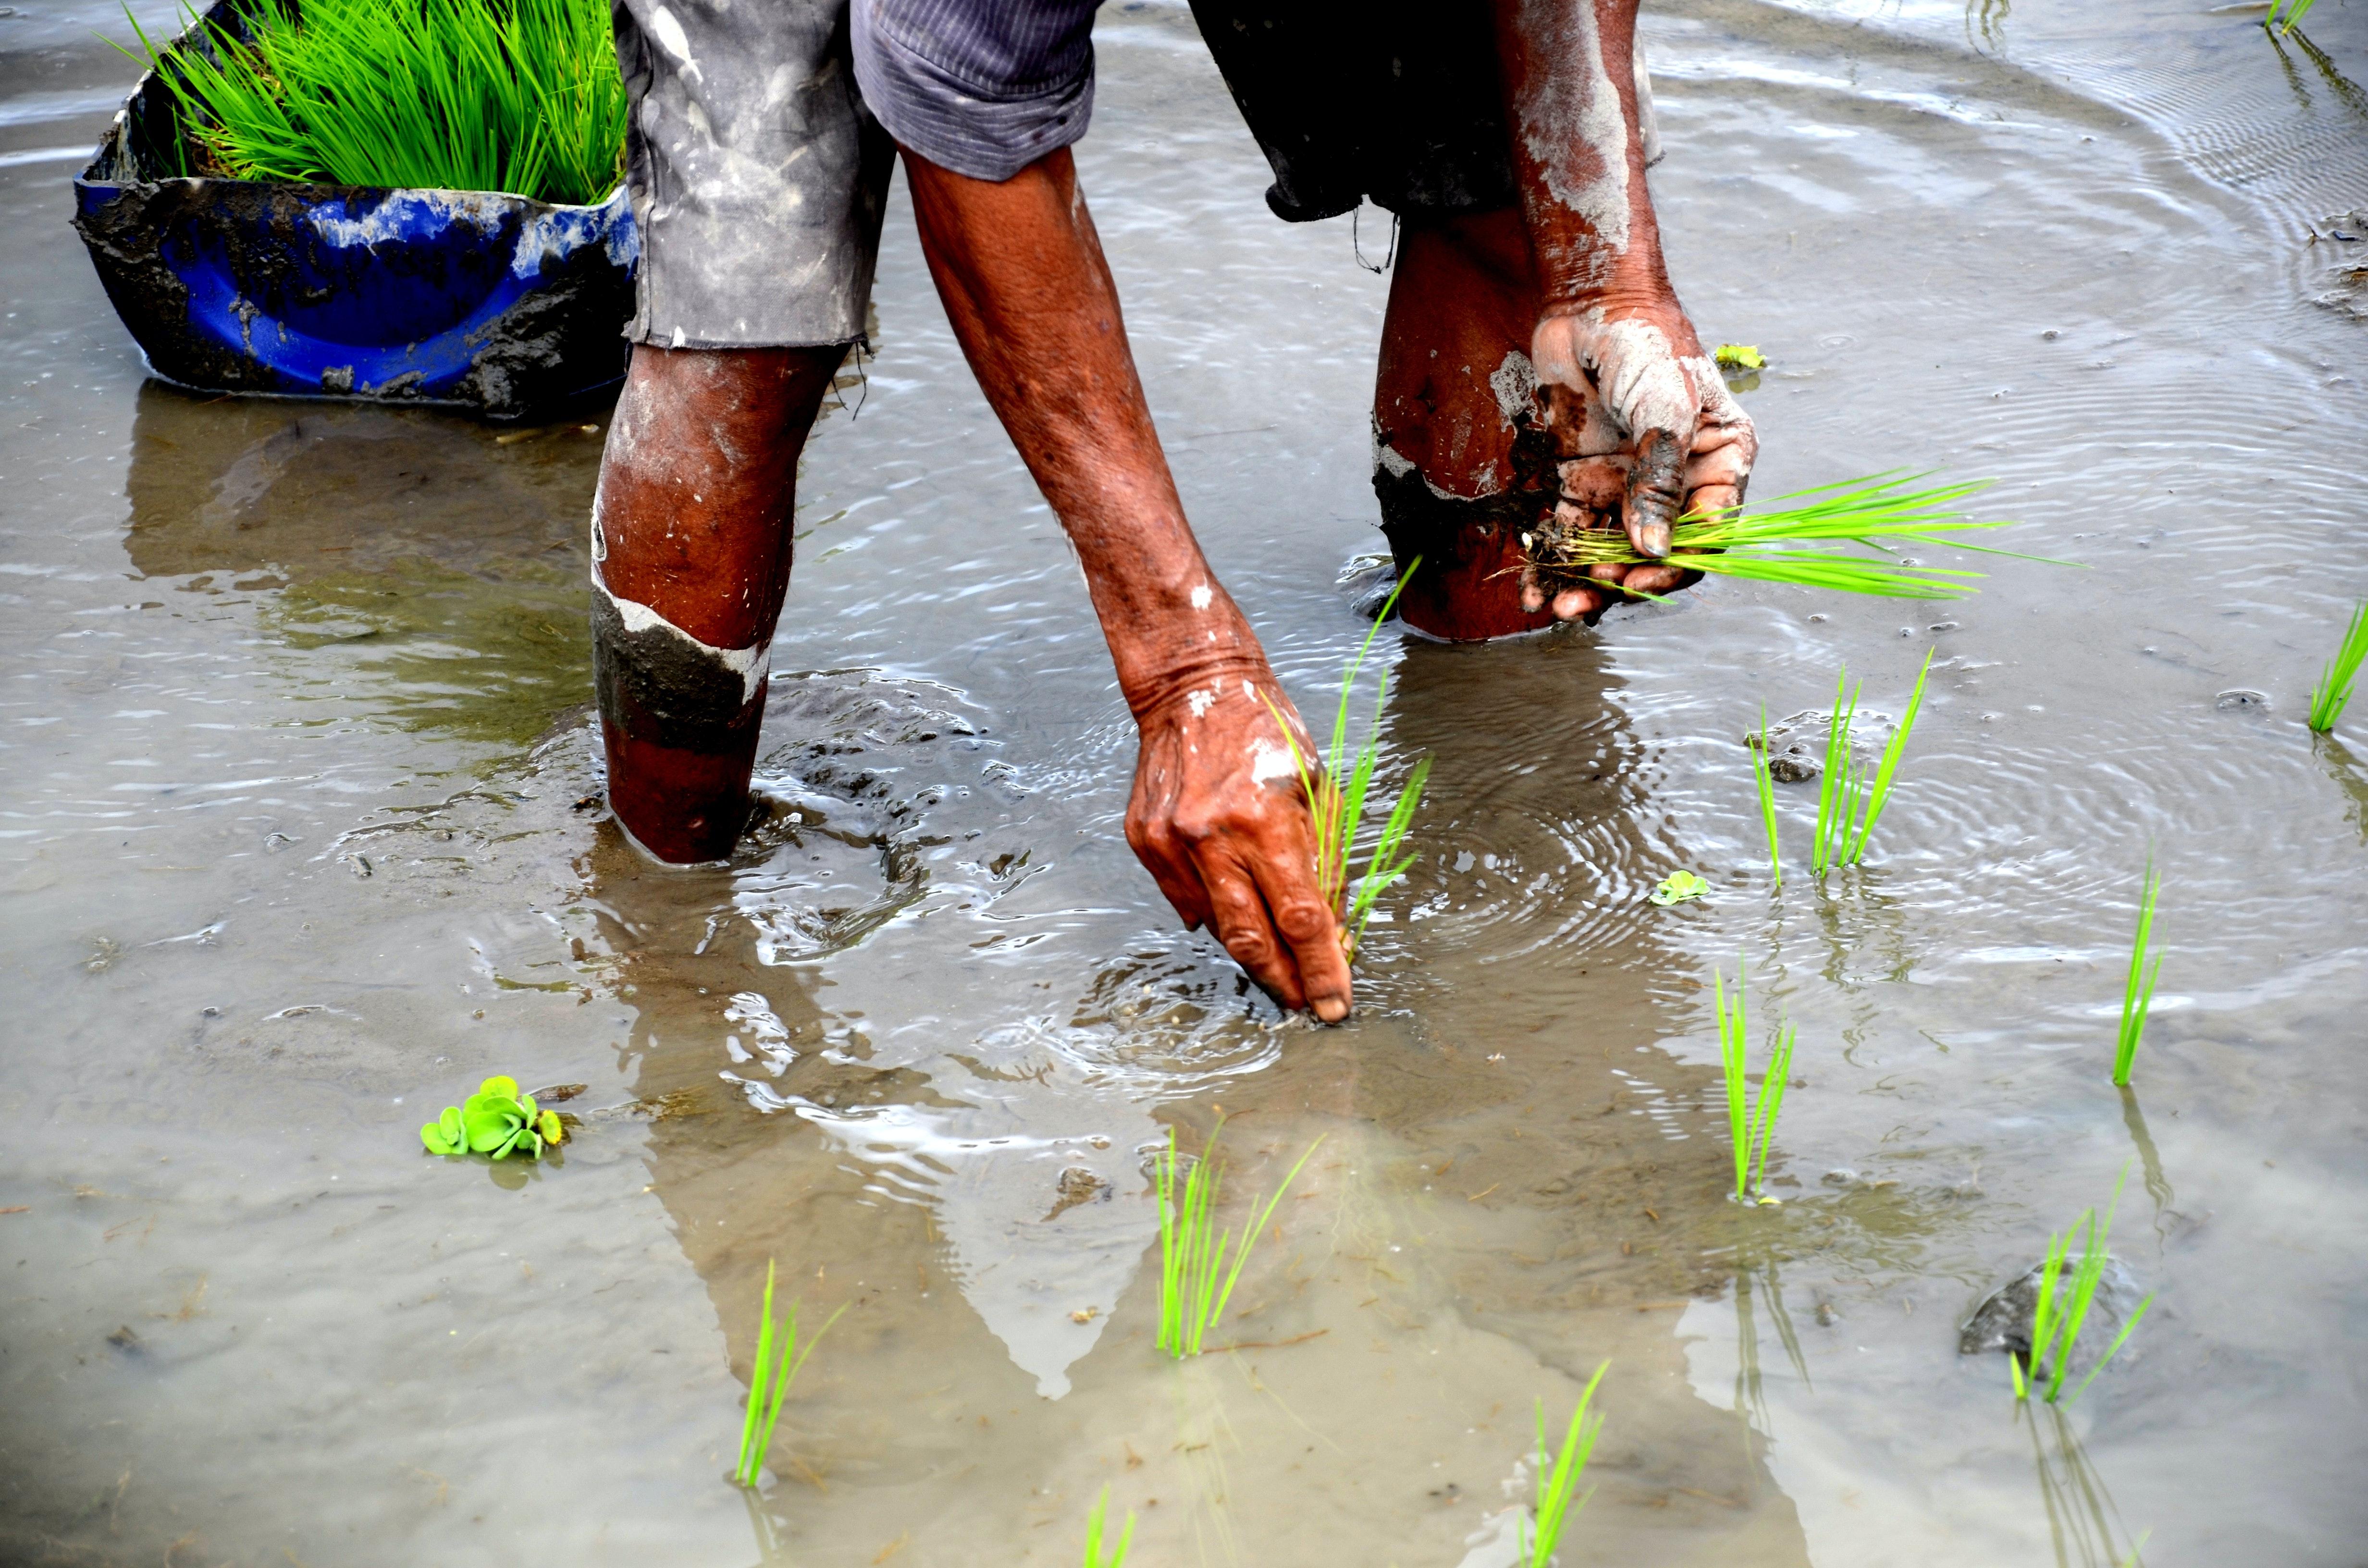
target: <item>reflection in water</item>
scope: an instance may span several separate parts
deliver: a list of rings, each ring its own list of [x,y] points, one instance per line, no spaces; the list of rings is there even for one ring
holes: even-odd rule
[[[2037,1479],[2057,1568],[2117,1568],[2139,1562],[2144,1536],[2132,1537],[2102,1481],[2086,1455],[2067,1413],[2061,1407],[2037,1401],[2017,1401],[2017,1422],[2027,1423]]]
[[[2003,49],[2011,0],[1966,0],[1964,20],[1967,41],[1992,53],[1999,52]]]
[[[2329,775],[2345,794],[2348,814],[2363,845],[2368,845],[2368,772],[2346,747],[2331,734],[2312,736],[2314,751]]]
[[[2290,43],[2312,63],[2325,85],[2350,112],[2363,120],[2368,120],[2368,92],[2344,75],[2330,57],[2299,30],[2286,35],[2272,28],[2265,30],[2274,47],[2289,85],[2305,110],[2314,108],[2309,91],[2286,51],[2285,45]]]
[[[202,401],[151,381],[138,392],[127,488],[131,515],[124,548],[143,574],[188,578],[184,590],[214,601],[183,612],[207,618],[259,594],[258,631],[291,653],[278,665],[294,723],[325,723],[350,710],[367,722],[516,748],[544,733],[561,712],[584,701],[590,683],[584,607],[584,521],[601,449],[597,423],[504,435],[442,412],[259,399]]]
[[[2174,1195],[2170,1185],[2163,1171],[2156,1145],[2148,1131],[2133,1087],[2122,1085],[2119,1089],[2124,1122],[2142,1162],[2144,1186],[2155,1206],[2155,1219],[2158,1234],[2163,1231],[2165,1217]]]

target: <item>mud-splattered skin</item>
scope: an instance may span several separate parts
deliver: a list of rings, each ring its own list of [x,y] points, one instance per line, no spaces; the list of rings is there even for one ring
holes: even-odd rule
[[[1137,379],[1111,279],[1065,150],[998,184],[970,179],[905,154],[922,245],[951,320],[979,381],[1073,542],[1143,741],[1126,824],[1129,841],[1188,926],[1210,925],[1237,961],[1286,1006],[1345,1017],[1351,992],[1335,916],[1315,887],[1313,831],[1276,711],[1299,724],[1247,623],[1210,570],[1188,526]],[[661,858],[684,862],[727,854],[742,824],[763,699],[762,662],[787,585],[796,460],[839,350],[672,350],[641,347],[609,439],[596,510],[593,567],[611,613],[595,616],[612,803],[625,827]]]
[[[1439,635],[1471,639],[1598,613],[1621,597],[1608,582],[1660,593],[1692,580],[1676,567],[1600,568],[1608,586],[1544,595],[1526,579],[1519,529],[1554,507],[1566,524],[1625,528],[1640,553],[1667,554],[1670,524],[1685,509],[1739,501],[1757,440],[1688,322],[1665,269],[1645,172],[1656,141],[1634,39],[1635,0],[1496,0],[1495,16],[1520,208],[1418,225],[1409,234],[1393,287],[1376,394],[1377,478],[1395,549],[1439,564],[1408,597],[1408,619]],[[1429,500],[1404,483],[1407,468],[1421,476]]]

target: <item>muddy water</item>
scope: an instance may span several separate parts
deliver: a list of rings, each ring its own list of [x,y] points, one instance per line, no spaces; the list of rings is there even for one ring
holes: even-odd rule
[[[1647,17],[1668,158],[1655,176],[1679,286],[1707,335],[1761,347],[1762,494],[1900,464],[1997,478],[1996,507],[2078,569],[2002,562],[1979,598],[1918,608],[1732,585],[1584,631],[1474,649],[1393,642],[1392,756],[1434,758],[1420,868],[1369,939],[1357,1020],[1334,1031],[1278,1018],[1204,938],[1178,933],[1120,839],[1132,734],[1064,544],[966,377],[898,209],[879,287],[879,357],[813,446],[762,773],[773,814],[729,870],[655,871],[602,820],[579,626],[597,422],[513,437],[424,414],[188,397],[143,381],[68,229],[63,180],[124,76],[95,5],[0,16],[0,921],[10,1050],[0,1088],[0,1557],[24,1562],[1068,1563],[1097,1491],[1140,1516],[1137,1562],[1505,1565],[1534,1399],[1557,1418],[1607,1357],[1597,1490],[1564,1562],[2113,1563],[2346,1562],[2362,1518],[2362,1014],[2368,751],[2306,736],[2305,694],[2368,575],[2358,561],[2362,306],[2341,214],[2368,205],[2362,14],[2324,0],[2305,49],[2195,3],[1777,6],[1697,0]],[[1187,504],[1303,702],[1319,697],[1360,630],[1335,578],[1375,541],[1363,416],[1384,281],[1356,267],[1348,222],[1286,229],[1263,210],[1264,173],[1180,11],[1114,5],[1100,23],[1101,116],[1080,158]],[[1793,877],[1770,895],[1742,731],[1824,699],[1843,664],[1891,713],[1931,648],[1932,689],[1871,864],[1817,889],[1802,872],[1815,785],[1782,791]],[[1957,1324],[2127,1169],[2114,1251],[2154,1308],[2128,1351],[2065,1415],[2017,1414],[1999,1358],[1958,1356]],[[1198,1148],[1221,1117],[1241,1197],[1324,1139],[1243,1283],[1234,1352],[1177,1369],[1156,1359],[1145,1153],[1172,1129]],[[1707,983],[1743,961],[1757,1018],[1799,1026],[1770,1210],[1730,1206]],[[579,1136],[541,1169],[431,1162],[410,1130],[491,1071],[578,1092]],[[847,1307],[798,1386],[761,1502],[725,1483],[768,1260],[814,1315]],[[2162,989],[2133,1096],[2106,1083],[2128,930],[2149,850],[2163,867]],[[1678,866],[1709,876],[1709,900],[1665,911],[1643,895]]]

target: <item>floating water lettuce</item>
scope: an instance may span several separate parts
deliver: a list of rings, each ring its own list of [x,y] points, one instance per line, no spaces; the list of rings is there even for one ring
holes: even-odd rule
[[[1756,347],[1736,344],[1721,344],[1714,351],[1715,362],[1724,369],[1756,370],[1765,369],[1767,362]]]
[[[1648,896],[1651,903],[1666,906],[1702,897],[1709,892],[1710,885],[1705,879],[1691,870],[1679,869],[1664,879]]]
[[[423,1125],[419,1133],[428,1153],[443,1155],[483,1153],[500,1161],[515,1154],[529,1159],[539,1158],[545,1145],[562,1142],[564,1133],[556,1111],[539,1109],[532,1095],[521,1093],[515,1079],[502,1074],[484,1079],[479,1090],[458,1108],[446,1107],[437,1121]]]

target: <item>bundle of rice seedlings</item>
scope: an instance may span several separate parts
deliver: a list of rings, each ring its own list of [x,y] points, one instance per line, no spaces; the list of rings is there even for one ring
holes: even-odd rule
[[[1714,1006],[1729,1115],[1735,1172],[1734,1200],[1773,1207],[1781,1201],[1766,1192],[1764,1185],[1769,1149],[1788,1081],[1796,1031],[1788,1023],[1780,1031],[1765,1070],[1756,1106],[1750,1100],[1747,1074],[1748,1033],[1745,968],[1739,960],[1737,984],[1730,1009],[1721,973],[1713,970]]]
[[[820,1338],[846,1310],[842,1305],[801,1349],[799,1342],[798,1304],[793,1301],[778,1325],[772,1309],[775,1280],[774,1264],[768,1260],[768,1276],[761,1311],[762,1316],[746,1403],[743,1432],[734,1475],[739,1485],[755,1490],[791,1384]],[[780,1345],[778,1358],[771,1353],[778,1338]]]
[[[2334,657],[2323,669],[2321,679],[2312,695],[2307,726],[2316,733],[2329,733],[2348,705],[2362,662],[2368,659],[2368,602],[2363,602],[2357,610]]]
[[[2135,1057],[2145,1029],[2163,960],[2157,956],[2150,971],[2146,967],[2152,925],[2161,881],[2150,857],[2147,866],[2132,956],[2125,983],[2124,1002],[2121,1017],[2112,1082],[2121,1087],[2129,1085]]]
[[[1537,1438],[1534,1516],[1521,1560],[1522,1568],[1548,1568],[1570,1516],[1584,1507],[1593,1490],[1573,1500],[1604,1420],[1600,1415],[1589,1419],[1590,1401],[1609,1365],[1608,1360],[1598,1366],[1573,1414],[1559,1449],[1549,1463],[1546,1449],[1543,1400],[1537,1402]]]
[[[1317,833],[1316,874],[1319,892],[1328,907],[1342,913],[1341,944],[1351,962],[1379,893],[1404,877],[1418,857],[1402,850],[1428,775],[1429,758],[1419,759],[1411,769],[1373,840],[1363,871],[1350,892],[1348,864],[1369,809],[1375,805],[1372,785],[1379,760],[1378,740],[1371,735],[1350,755],[1349,747],[1349,710],[1353,686],[1372,645],[1421,560],[1417,556],[1383,602],[1360,648],[1346,666],[1330,744],[1319,758],[1302,754],[1292,727],[1268,699],[1290,750]],[[1387,701],[1387,674],[1379,680],[1374,705],[1375,726]]]
[[[1928,566],[1898,556],[1879,541],[1885,539],[2036,560],[1954,538],[1964,531],[2015,526],[2006,521],[1975,522],[1950,507],[1987,487],[1987,480],[1913,488],[1929,475],[1884,473],[1848,480],[1781,496],[1766,506],[1688,513],[1672,529],[1673,564],[1713,575],[1907,599],[1945,599],[1971,594],[1984,573]],[[1622,529],[1572,527],[1552,520],[1522,537],[1535,580],[1549,593],[1566,587],[1608,585],[1591,576],[1590,567],[1646,564]],[[1851,546],[1867,553],[1841,554],[1827,546]]]
[[[1129,1510],[1119,1538],[1105,1555],[1102,1546],[1109,1490],[1105,1485],[1088,1517],[1083,1568],[1123,1568],[1130,1551],[1136,1522],[1134,1514]]]
[[[1813,853],[1813,873],[1821,876],[1831,867],[1861,863],[1870,836],[1887,803],[1899,762],[1918,712],[1934,651],[1930,650],[1904,712],[1882,755],[1871,779],[1856,763],[1852,730],[1860,688],[1849,687],[1846,667],[1839,676],[1829,727]]]
[[[1217,1231],[1214,1210],[1223,1172],[1213,1153],[1224,1125],[1221,1121],[1201,1156],[1180,1174],[1174,1128],[1155,1170],[1160,1208],[1162,1259],[1160,1323],[1155,1346],[1178,1360],[1201,1354],[1206,1334],[1221,1318],[1245,1266],[1253,1242],[1270,1220],[1284,1193],[1323,1140],[1319,1137],[1293,1165],[1262,1208],[1253,1204],[1253,1218],[1236,1242],[1232,1231]]]
[[[2024,1400],[2044,1387],[2043,1399],[2052,1405],[2062,1402],[2076,1344],[2100,1283],[2109,1259],[2106,1239],[2127,1171],[2125,1166],[2101,1219],[2093,1209],[2085,1210],[2064,1234],[2051,1237],[2037,1292],[2028,1359],[2010,1350],[2008,1357],[2016,1399]],[[2111,1345],[2072,1392],[2074,1401],[2125,1343],[2156,1298],[2150,1294],[2135,1308]],[[2071,1256],[2074,1234],[2082,1237],[2078,1263]]]
[[[189,11],[189,36],[161,52],[134,19],[143,60],[175,97],[188,143],[175,148],[178,173],[266,181],[502,192],[567,205],[600,202],[623,176],[626,104],[606,0],[304,0],[301,13],[293,0],[248,0],[235,20],[199,19]]]

